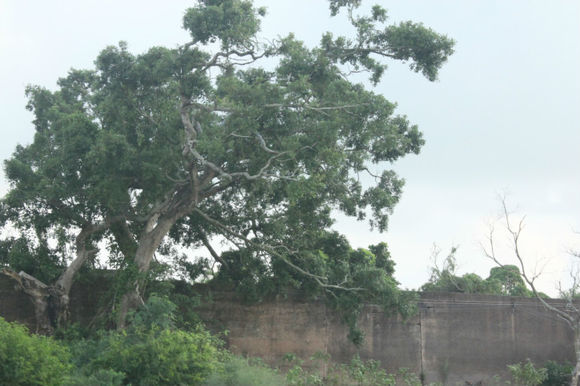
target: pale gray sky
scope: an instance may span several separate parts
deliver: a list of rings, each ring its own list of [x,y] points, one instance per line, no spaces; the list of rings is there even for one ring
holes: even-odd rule
[[[544,291],[554,293],[554,284],[570,264],[565,249],[579,245],[580,210],[580,2],[569,0],[535,1],[465,0],[402,0],[390,1],[370,0],[367,5],[378,3],[387,8],[392,21],[410,20],[418,21],[457,40],[456,52],[442,70],[438,82],[432,83],[395,62],[375,91],[398,103],[398,112],[419,125],[428,141],[420,155],[408,157],[392,166],[407,182],[402,201],[394,211],[387,234],[370,233],[365,226],[340,218],[336,228],[347,235],[355,248],[386,240],[397,263],[396,276],[405,287],[415,288],[427,280],[432,243],[436,243],[445,250],[459,244],[458,262],[462,272],[475,272],[486,278],[491,265],[484,257],[478,244],[485,237],[488,221],[498,215],[497,193],[506,192],[513,208],[528,216],[523,245],[533,270],[537,258],[549,258],[541,286]],[[17,144],[28,144],[33,137],[32,116],[25,109],[24,87],[35,83],[52,89],[70,68],[90,68],[100,50],[121,40],[127,41],[132,52],[139,53],[155,45],[175,46],[186,41],[188,35],[180,29],[182,13],[193,1],[107,0],[0,0],[0,159],[7,159]],[[269,7],[269,16],[263,24],[263,35],[270,38],[292,32],[308,43],[315,44],[324,30],[348,33],[348,28],[342,20],[328,18],[327,2],[322,0],[260,0],[255,3]],[[2,172],[0,176],[0,192],[4,194],[7,188]]]

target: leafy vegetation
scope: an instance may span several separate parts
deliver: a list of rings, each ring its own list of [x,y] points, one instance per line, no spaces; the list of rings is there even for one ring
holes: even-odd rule
[[[327,277],[331,280],[351,289],[350,291],[329,292],[318,285],[315,280],[303,277],[299,274],[287,270],[285,264],[277,263],[269,267],[262,261],[251,258],[245,250],[226,253],[221,256],[227,264],[221,265],[218,275],[209,283],[224,288],[230,288],[247,301],[258,301],[273,295],[284,294],[291,290],[298,291],[306,298],[323,298],[340,313],[350,328],[350,339],[357,344],[362,343],[364,336],[357,326],[357,318],[365,302],[369,302],[382,305],[387,312],[397,312],[404,317],[410,316],[416,311],[415,294],[400,290],[394,276],[395,264],[391,257],[386,243],[371,246],[367,249],[352,249],[345,237],[335,232],[326,232],[317,238],[300,240],[304,247],[302,266],[311,273]]]
[[[560,364],[554,361],[547,361],[544,365],[547,371],[547,378],[543,381],[542,386],[562,386],[569,385],[572,378],[572,374],[575,367],[569,363]]]
[[[154,47],[142,54],[132,54],[125,43],[105,48],[96,59],[94,69],[70,71],[53,91],[39,86],[27,87],[28,107],[34,115],[35,136],[32,144],[18,147],[4,166],[11,188],[0,203],[0,224],[19,232],[26,246],[39,246],[28,256],[45,266],[40,269],[18,257],[18,239],[6,247],[0,264],[23,268],[49,286],[44,286],[25,275],[22,279],[49,293],[28,292],[50,313],[56,315],[43,321],[46,332],[67,321],[68,301],[73,281],[84,266],[98,266],[98,255],[105,266],[118,270],[122,281],[117,324],[124,328],[129,312],[143,302],[143,292],[157,253],[175,266],[183,249],[206,249],[212,264],[186,260],[186,267],[192,275],[203,269],[206,276],[225,275],[243,288],[261,285],[292,284],[332,296],[340,305],[367,300],[404,310],[403,299],[379,252],[346,251],[339,236],[328,235],[334,210],[367,222],[372,227],[385,232],[390,214],[402,195],[403,181],[388,165],[407,154],[418,154],[424,142],[418,127],[394,112],[396,105],[351,77],[351,73],[368,72],[372,84],[380,81],[390,60],[402,61],[432,82],[453,51],[454,41],[416,22],[389,24],[385,9],[375,5],[367,16],[359,12],[360,1],[330,1],[332,15],[348,18],[356,32],[352,37],[324,34],[319,45],[310,49],[292,34],[269,42],[259,35],[261,20],[267,13],[247,0],[202,0],[186,11],[182,23],[191,38],[176,48]],[[221,254],[213,246],[217,240],[227,240],[229,250]],[[331,246],[320,246],[335,239],[340,255],[330,253]]]
[[[460,276],[457,272],[457,267],[455,255],[457,248],[453,247],[449,255],[444,260],[442,265],[438,266],[435,252],[435,265],[431,270],[430,280],[421,287],[421,291],[426,292],[451,292],[488,294],[492,295],[534,297],[533,292],[527,288],[518,267],[514,265],[504,265],[500,267],[493,267],[490,272],[489,276],[485,279],[474,273],[468,273]]]
[[[286,381],[288,385],[302,386],[313,385],[326,385],[345,386],[349,385],[368,386],[380,385],[391,386],[399,385],[410,386],[421,386],[423,383],[418,375],[406,368],[401,368],[393,373],[389,373],[382,367],[380,362],[373,360],[362,361],[357,354],[349,363],[341,364],[331,363],[328,356],[323,353],[317,353],[310,358],[309,370],[305,370],[304,361],[291,354],[287,354],[285,359],[291,366],[286,375]],[[431,383],[427,386],[439,386],[439,383]]]
[[[286,377],[282,374],[272,369],[259,360],[245,358],[229,354],[225,354],[222,358],[223,362],[223,366],[213,373],[210,376],[203,384],[207,386],[279,386],[286,385]]]
[[[70,345],[76,368],[80,369],[81,375],[87,377],[106,376],[116,379],[121,375],[124,384],[145,385],[156,385],[199,384],[219,367],[218,357],[219,351],[219,342],[206,331],[199,327],[191,331],[174,329],[174,313],[176,306],[163,297],[151,296],[141,310],[133,315],[129,327],[123,331],[102,331],[97,336],[85,339],[71,341]]]
[[[175,329],[175,314],[176,306],[163,297],[152,296],[146,305],[131,316],[131,325],[124,331],[85,331],[75,328],[60,333],[61,341],[30,334],[25,328],[15,323],[8,323],[0,318],[0,383],[10,385],[59,385],[108,386],[137,385],[268,385],[362,385],[394,385],[419,386],[423,384],[419,376],[404,367],[390,374],[375,360],[362,361],[357,355],[348,363],[342,364],[332,363],[328,354],[318,353],[309,358],[308,363],[291,354],[287,354],[284,365],[285,371],[270,368],[259,359],[245,358],[231,354],[220,347],[220,342],[198,327],[188,331]],[[536,368],[530,360],[526,362],[508,366],[514,382],[503,382],[498,378],[496,384],[536,385],[555,386],[568,384],[571,378],[572,365],[548,361],[543,368]],[[433,383],[428,386],[443,385],[439,383]],[[82,332],[90,334],[82,338]]]
[[[514,380],[514,384],[520,386],[536,386],[542,384],[547,378],[547,371],[545,368],[541,368],[537,369],[532,362],[528,359],[525,363],[520,363],[512,365],[508,365],[508,368]]]
[[[55,386],[63,383],[65,375],[72,369],[69,360],[70,356],[67,349],[51,338],[29,334],[27,328],[15,323],[9,323],[0,316],[0,384],[17,386],[22,385]]]

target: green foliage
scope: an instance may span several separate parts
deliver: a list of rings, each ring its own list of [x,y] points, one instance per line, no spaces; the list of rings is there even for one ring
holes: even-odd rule
[[[351,360],[350,364],[346,367],[349,377],[359,385],[395,385],[394,378],[392,375],[387,374],[385,370],[381,368],[379,362],[372,360],[364,362],[357,356]]]
[[[258,16],[264,16],[265,12],[263,8],[256,10],[254,9],[251,1],[213,0],[203,0],[196,7],[188,9],[183,19],[183,25],[184,29],[188,30],[195,42],[199,42],[205,44],[219,40],[224,49],[236,47],[247,47],[250,39],[256,34],[259,29],[259,21]]]
[[[51,251],[64,269],[72,251],[85,250],[89,264],[99,246],[107,245],[108,266],[122,270],[118,293],[126,293],[134,283],[145,284],[157,251],[174,262],[179,248],[207,248],[221,265],[220,272],[256,301],[265,293],[281,293],[286,288],[305,290],[310,296],[330,296],[352,327],[351,338],[360,343],[361,335],[354,326],[360,303],[367,300],[408,315],[412,309],[393,277],[393,265],[385,245],[354,251],[330,231],[333,209],[354,217],[383,232],[403,190],[404,180],[386,167],[407,154],[418,154],[424,143],[421,131],[404,116],[395,114],[396,105],[348,76],[350,72],[368,71],[374,84],[381,80],[389,60],[403,61],[432,81],[453,50],[454,41],[417,23],[388,24],[387,11],[376,5],[369,15],[347,14],[356,31],[354,38],[324,34],[319,46],[310,48],[290,34],[267,44],[259,43],[260,20],[266,13],[247,0],[202,0],[186,11],[182,23],[192,39],[175,48],[154,47],[141,54],[132,54],[125,43],[107,47],[97,56],[93,70],[72,70],[57,82],[55,91],[34,85],[27,88],[28,108],[34,114],[35,136],[32,144],[18,147],[4,167],[12,188],[0,203],[0,222],[16,229],[40,245],[51,235],[60,235],[58,247]],[[181,264],[193,279],[211,276],[210,263]],[[232,248],[219,260],[209,241],[222,237],[232,240]],[[341,7],[357,8],[359,0],[330,0],[331,12],[336,15]],[[260,59],[269,58],[261,67]]]
[[[534,386],[539,385],[547,379],[548,375],[546,368],[541,368],[537,369],[529,359],[525,362],[507,366],[512,376],[515,385],[526,386]]]
[[[491,269],[487,280],[490,284],[491,287],[495,288],[496,292],[502,295],[531,297],[533,294],[531,290],[527,289],[518,267],[513,265],[505,265],[501,267],[495,267]]]
[[[328,278],[328,282],[338,282],[345,290],[329,292],[320,286],[314,279],[304,278],[282,262],[276,262],[270,266],[263,260],[256,256],[257,252],[247,249],[222,254],[222,258],[228,265],[221,265],[218,275],[209,283],[224,288],[231,288],[245,301],[254,302],[276,295],[284,295],[290,290],[298,291],[307,298],[325,299],[327,303],[341,314],[345,323],[349,326],[349,339],[359,346],[364,340],[364,334],[357,326],[357,319],[365,303],[371,303],[383,306],[386,311],[398,313],[405,318],[410,317],[416,310],[416,294],[400,290],[394,276],[395,264],[391,257],[386,242],[371,246],[367,249],[352,249],[345,237],[335,232],[318,232],[314,237],[301,239],[300,262],[303,268],[312,274]],[[298,264],[298,259],[292,262]]]
[[[73,375],[67,377],[64,383],[64,386],[80,386],[78,385],[87,386],[120,386],[124,385],[125,374],[116,371],[100,369],[89,375],[85,375],[81,373]]]
[[[112,370],[125,373],[125,382],[140,385],[154,385],[199,384],[209,375],[216,365],[215,358],[217,351],[210,335],[206,332],[187,332],[176,330],[161,330],[156,328],[149,331],[131,332],[127,334],[119,333],[111,333],[105,339],[107,347],[92,363],[92,367]]]
[[[384,26],[387,16],[387,10],[377,5],[373,6],[371,15],[361,17],[353,16],[352,10],[360,5],[361,0],[330,0],[330,7],[332,15],[337,15],[341,7],[347,6],[349,10],[350,21],[357,31],[356,40],[340,37],[334,40],[331,34],[324,35],[322,45],[326,54],[342,63],[350,63],[356,69],[363,68],[371,73],[371,80],[376,84],[388,66],[371,57],[370,53],[408,62],[411,70],[421,73],[430,80],[436,80],[438,70],[453,52],[454,41],[445,36],[440,35],[419,23],[408,21],[395,25]]]
[[[49,283],[55,280],[61,273],[64,265],[62,259],[54,249],[51,249],[45,239],[40,241],[39,245],[35,246],[30,239],[23,235],[16,238],[9,238],[4,240],[0,240],[0,267],[6,267],[17,272],[23,271],[33,276],[44,283]]]
[[[421,382],[418,376],[414,373],[405,368],[401,368],[395,373],[389,373],[381,367],[380,362],[372,360],[364,361],[360,359],[357,354],[348,364],[334,364],[329,361],[330,358],[325,353],[317,353],[310,359],[309,370],[305,370],[304,361],[292,354],[287,354],[285,360],[292,364],[286,375],[286,381],[288,385],[304,386],[311,385],[323,385],[348,386],[352,385],[367,386],[381,385],[390,386],[400,385],[413,386],[421,386]],[[323,377],[322,374],[321,368],[325,368]]]
[[[177,306],[166,298],[153,294],[148,299],[146,304],[137,312],[133,316],[131,320],[131,328],[134,330],[150,331],[154,329],[166,330],[175,328],[175,313]]]
[[[218,357],[218,341],[200,327],[193,331],[176,330],[172,328],[176,306],[164,298],[152,296],[141,310],[132,315],[130,327],[124,331],[101,332],[95,339],[77,340],[70,343],[75,365],[79,371],[76,378],[97,379],[109,379],[113,385],[122,374],[123,384],[144,385],[157,385],[200,384],[214,371],[219,368]]]
[[[0,384],[7,385],[36,385],[41,386],[60,385],[71,367],[69,363],[69,353],[67,349],[50,338],[30,334],[26,328],[16,323],[9,323],[0,317]]]
[[[544,366],[547,371],[547,376],[545,380],[540,384],[543,386],[565,386],[570,384],[572,374],[574,366],[569,363],[561,364],[554,361],[547,361]]]
[[[518,267],[513,265],[505,265],[501,267],[495,267],[491,269],[488,278],[484,279],[473,273],[468,273],[461,276],[457,275],[457,268],[455,254],[458,249],[454,247],[444,261],[441,267],[437,267],[437,262],[431,271],[431,276],[428,282],[421,287],[421,291],[426,292],[456,292],[465,293],[531,297],[534,296],[532,291],[527,288]]]
[[[244,358],[225,353],[222,359],[223,364],[218,370],[213,372],[209,378],[203,383],[207,386],[268,386],[285,385],[285,378],[259,360]]]
[[[328,362],[329,358],[323,353],[315,353],[316,358],[315,362],[317,366],[311,371],[306,370],[303,368],[304,360],[292,353],[286,353],[283,358],[284,364],[288,369],[286,372],[286,383],[289,385],[318,385],[322,384],[322,377],[317,371],[321,364],[319,359],[323,359],[324,363]]]
[[[397,373],[397,377],[402,381],[404,385],[411,386],[419,386],[423,384],[420,379],[417,375],[406,368],[400,368]],[[434,386],[437,384],[429,384],[429,386]]]

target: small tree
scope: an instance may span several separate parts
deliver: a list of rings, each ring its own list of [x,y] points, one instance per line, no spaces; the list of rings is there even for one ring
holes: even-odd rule
[[[441,265],[438,262],[439,249],[435,246],[433,250],[432,257],[434,264],[431,270],[431,275],[428,282],[421,287],[421,291],[426,292],[448,292],[471,293],[487,294],[507,296],[533,296],[532,292],[526,288],[525,283],[520,274],[519,267],[512,265],[505,265],[501,267],[495,267],[491,269],[488,278],[484,279],[475,273],[467,273],[461,276],[457,273],[457,265],[455,255],[459,247],[453,247],[447,257],[443,261]]]
[[[547,310],[548,310],[556,317],[564,321],[574,334],[574,350],[576,358],[576,364],[573,370],[570,385],[575,386],[580,385],[580,309],[576,301],[580,287],[580,277],[571,273],[572,283],[568,289],[564,289],[560,286],[560,297],[565,300],[565,306],[558,306],[548,303],[542,293],[537,290],[535,283],[540,274],[538,273],[530,274],[525,267],[525,258],[521,252],[520,240],[524,226],[525,216],[515,225],[508,210],[505,198],[501,199],[502,215],[502,220],[509,235],[512,245],[512,250],[518,262],[520,269],[520,276],[531,289],[533,294]],[[483,248],[485,255],[500,267],[506,267],[496,255],[494,227],[492,226],[489,233],[487,243]],[[572,255],[580,258],[580,253],[572,251]]]

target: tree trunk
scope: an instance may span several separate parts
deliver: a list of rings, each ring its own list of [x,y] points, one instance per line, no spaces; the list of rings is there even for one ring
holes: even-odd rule
[[[48,286],[32,276],[24,272],[17,273],[7,269],[2,269],[2,274],[11,277],[17,284],[16,288],[24,292],[32,300],[35,317],[35,333],[46,335],[51,335],[54,331],[54,327],[49,316],[49,308],[50,304],[49,299],[50,295]]]
[[[70,293],[74,278],[88,259],[97,253],[97,249],[87,249],[87,240],[93,233],[101,231],[110,226],[111,222],[119,219],[114,219],[95,224],[86,223],[76,238],[76,256],[59,278],[54,285],[48,288],[49,298],[48,296],[49,304],[48,311],[51,322],[54,327],[61,327],[68,323],[70,316],[69,303],[70,305]]]
[[[577,324],[574,329],[574,347],[576,359],[576,364],[573,370],[572,376],[570,384],[572,386],[580,386],[580,324]]]
[[[70,264],[53,285],[47,285],[30,275],[24,272],[17,273],[7,270],[1,271],[16,280],[20,289],[24,291],[31,299],[34,305],[36,324],[36,333],[49,335],[53,333],[54,329],[65,325],[69,321],[70,313],[69,306],[70,300],[69,295],[75,277],[83,265],[89,258],[97,253],[97,250],[91,250],[87,249],[87,239],[92,234],[103,230],[110,226],[111,222],[118,221],[120,218],[113,218],[97,224],[85,223],[76,238],[76,256]]]
[[[77,244],[77,256],[53,285],[47,285],[34,277],[24,272],[17,273],[6,269],[3,270],[2,273],[16,280],[20,289],[29,296],[33,304],[35,313],[36,325],[35,332],[40,334],[51,335],[54,331],[54,329],[65,325],[69,321],[70,313],[69,306],[70,300],[69,295],[73,283],[73,279],[87,259],[95,251],[87,251],[84,247],[79,249]],[[84,239],[83,231],[76,240]]]
[[[157,219],[156,223],[153,227],[148,224],[145,231],[140,238],[135,254],[134,261],[137,267],[139,274],[143,274],[148,272],[150,264],[156,251],[160,245],[163,239],[182,213]],[[143,285],[143,277],[136,279],[133,284],[133,288],[123,295],[120,305],[117,322],[117,328],[123,330],[126,326],[128,311],[134,310],[144,303],[141,292]]]

